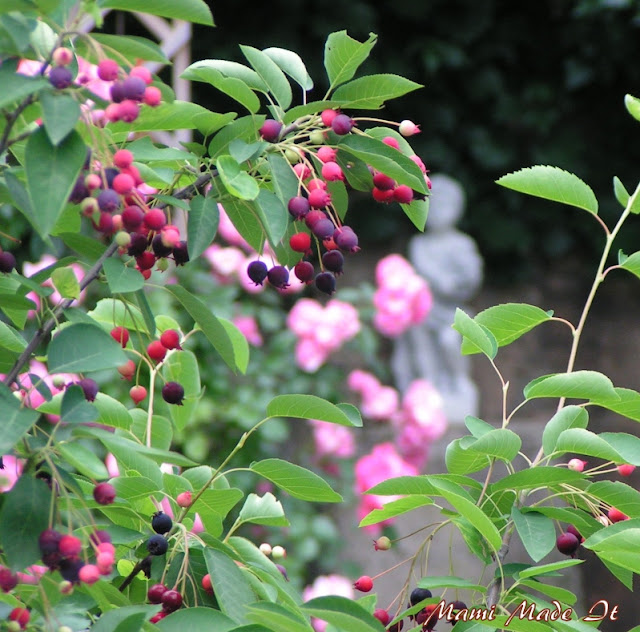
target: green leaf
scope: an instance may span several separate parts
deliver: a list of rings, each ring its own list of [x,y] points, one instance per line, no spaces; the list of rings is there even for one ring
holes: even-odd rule
[[[479,471],[489,466],[490,460],[486,455],[471,451],[466,448],[467,443],[461,438],[451,441],[448,445],[445,452],[445,463],[448,471],[453,474],[467,474]]]
[[[460,308],[456,308],[455,318],[453,328],[458,331],[473,349],[482,352],[490,359],[494,359],[497,353],[498,346],[494,335],[485,327],[479,324],[462,310]]]
[[[63,459],[76,469],[77,471],[90,479],[99,480],[109,479],[109,475],[108,471],[104,463],[96,456],[94,452],[81,443],[73,442],[71,443],[60,443],[57,447]]]
[[[268,88],[269,91],[283,110],[286,110],[291,105],[292,97],[291,87],[286,77],[282,71],[269,55],[253,47],[244,45],[240,45],[240,49],[250,64]]]
[[[484,310],[475,316],[474,321],[489,330],[495,337],[498,347],[506,346],[540,324],[551,319],[550,314],[535,306],[524,304],[510,303],[494,306]],[[478,353],[478,349],[472,345],[470,341],[464,340],[462,346],[462,354]]]
[[[272,417],[288,417],[319,420],[346,426],[362,427],[362,422],[358,413],[354,418],[354,415],[358,411],[348,404],[335,405],[319,397],[313,395],[291,394],[277,396],[270,401],[267,407],[267,416]]]
[[[624,269],[630,272],[637,277],[640,278],[640,251],[634,253],[629,256],[625,256],[620,250],[619,257],[619,266]]]
[[[361,77],[340,86],[332,95],[332,99],[344,102],[341,107],[357,109],[380,109],[387,100],[396,98],[422,87],[422,85],[395,74],[375,74]]]
[[[438,491],[438,495],[443,497],[465,518],[477,529],[492,547],[496,551],[500,549],[501,545],[501,537],[499,532],[496,527],[487,515],[478,507],[464,496],[453,486],[437,479],[431,481]]]
[[[413,495],[390,501],[384,504],[382,508],[371,510],[360,522],[358,526],[362,527],[377,524],[381,522],[413,510],[419,507],[433,504],[432,500],[426,496]]]
[[[470,415],[465,416],[465,424],[470,433],[475,437],[479,439],[486,434],[494,430],[493,426],[485,421]]]
[[[640,517],[640,493],[628,485],[619,481],[598,481],[588,486],[586,491],[602,501],[620,510],[620,511],[633,518]]]
[[[188,251],[192,260],[199,258],[202,253],[210,246],[217,232],[219,223],[219,212],[218,205],[215,199],[197,195],[191,199],[189,204],[190,208],[188,213],[187,234]]]
[[[153,61],[165,64],[170,63],[168,59],[160,47],[153,41],[143,37],[136,36],[129,34],[125,36],[113,35],[92,32],[91,37],[102,46],[106,53],[116,52],[124,56],[130,63],[137,63],[137,60]],[[84,41],[79,39],[75,41],[77,45]]]
[[[25,76],[16,72],[16,64],[6,60],[0,68],[0,85],[2,85],[2,90],[0,96],[0,108],[4,109],[13,104],[33,94],[50,85],[46,78]]]
[[[261,155],[269,144],[265,141],[258,141],[250,143],[240,139],[237,139],[229,143],[229,153],[239,164],[249,160],[255,160]]]
[[[76,100],[71,96],[67,94],[57,94],[53,92],[46,91],[41,95],[40,102],[42,106],[43,123],[49,139],[53,145],[58,145],[75,127],[80,115],[80,107]]]
[[[553,416],[545,426],[542,439],[544,452],[548,456],[554,452],[558,438],[563,431],[572,428],[587,428],[589,416],[588,413],[584,408],[577,406],[565,406]]]
[[[568,560],[560,561],[538,566],[534,566],[521,571],[517,574],[517,578],[525,578],[541,576],[549,574],[555,574],[556,571],[584,563],[584,560],[576,559],[570,559]]]
[[[221,179],[227,191],[231,194],[243,200],[255,200],[261,191],[256,180],[240,167],[240,166],[231,155],[222,155],[217,158],[216,165]]]
[[[617,176],[614,176],[613,181],[614,193],[617,200],[625,209],[629,201],[630,196],[628,192],[621,181]]]
[[[204,551],[204,555],[208,571],[210,575],[214,592],[221,611],[226,615],[238,623],[245,623],[248,606],[256,600],[253,592],[244,574],[232,559],[219,550],[207,547]]]
[[[370,33],[369,37],[365,42],[361,43],[347,35],[347,31],[343,30],[329,35],[326,41],[324,53],[324,64],[330,84],[330,91],[353,77],[359,67],[368,57],[377,40],[377,35]]]
[[[49,526],[49,511],[51,500],[51,491],[44,481],[26,473],[19,477],[15,485],[10,491],[3,494],[3,502],[0,514],[0,543],[8,566],[14,570],[22,570],[26,567],[37,562],[42,557],[38,544],[38,538],[41,532]]]
[[[204,492],[192,506],[193,511],[203,514],[207,511],[216,513],[223,520],[234,506],[242,499],[244,495],[242,491],[235,488],[230,489],[209,489]]]
[[[60,411],[61,421],[69,423],[88,423],[96,421],[98,417],[98,410],[90,403],[86,399],[82,388],[76,384],[66,388],[62,397],[61,407]]]
[[[0,320],[0,347],[18,353],[22,352],[26,347],[27,343],[17,330]]]
[[[130,330],[152,335],[141,313],[135,306],[130,305],[126,305],[121,300],[108,298],[100,300],[92,311],[88,312],[88,316],[102,325],[108,332],[115,326],[123,326]]]
[[[640,100],[634,97],[629,94],[626,94],[624,99],[625,107],[632,117],[639,121],[640,121]]]
[[[415,199],[409,204],[402,204],[400,205],[405,214],[419,231],[423,232],[425,228],[429,210],[429,199],[427,198],[423,200]]]
[[[74,323],[64,328],[52,338],[48,351],[48,368],[51,373],[71,373],[86,372],[117,368],[126,363],[128,359],[121,346],[105,331],[100,327],[83,323]]]
[[[257,199],[257,209],[260,215],[260,219],[271,245],[275,248],[282,239],[285,234],[288,227],[289,219],[289,215],[287,209],[277,195],[265,189],[261,189]]]
[[[640,526],[632,527],[625,525],[625,529],[614,533],[608,537],[591,541],[594,536],[583,543],[583,547],[593,550],[599,557],[622,567],[628,569],[637,574],[640,573],[640,550],[638,546],[640,539]],[[609,531],[610,527],[601,531]]]
[[[115,609],[103,613],[91,628],[92,632],[138,632],[143,629],[146,620],[155,613],[158,607],[152,606],[138,606],[121,606]],[[99,588],[96,584],[94,588]]]
[[[138,270],[125,265],[122,260],[111,257],[105,260],[103,264],[103,268],[110,290],[113,294],[122,293],[135,292],[144,288],[144,278]]]
[[[344,220],[348,207],[349,196],[345,184],[339,180],[327,182],[327,190],[331,197],[332,204],[341,220]]]
[[[228,632],[236,627],[236,623],[224,614],[216,610],[209,607],[195,607],[191,607],[178,610],[172,613],[154,625],[163,632],[201,632],[204,630],[215,630],[215,632]]]
[[[211,68],[220,72],[226,77],[232,77],[240,80],[252,89],[258,91],[267,92],[268,88],[257,73],[252,69],[243,64],[233,61],[218,59],[204,59],[194,63],[187,70],[194,68],[199,70]]]
[[[581,473],[564,468],[560,468],[548,466],[537,466],[534,468],[530,468],[508,475],[502,479],[491,485],[492,492],[513,489],[517,491],[561,484],[572,484],[585,479]]]
[[[240,118],[237,120],[227,124],[217,133],[209,144],[208,149],[211,158],[214,158],[222,154],[229,153],[229,144],[238,140],[242,140],[248,143],[256,141],[256,135],[258,130],[266,118],[264,115],[260,116],[253,115]]]
[[[199,368],[196,356],[190,351],[180,351],[171,355],[165,362],[162,370],[164,378],[168,381],[173,381],[182,385],[184,389],[184,401],[182,406],[169,406],[170,416],[178,431],[182,431],[190,423],[198,404],[201,388]]]
[[[519,582],[520,586],[525,586],[535,591],[542,593],[563,604],[574,605],[578,598],[570,591],[557,586],[542,583],[542,582],[534,580],[524,579]]]
[[[271,630],[282,632],[313,632],[314,628],[312,628],[308,621],[302,618],[299,613],[295,613],[281,605],[277,603],[265,602],[259,602],[250,606],[247,616],[247,620],[265,624]]]
[[[233,99],[239,103],[248,110],[252,114],[257,113],[260,109],[260,101],[258,97],[250,87],[242,80],[237,78],[225,76],[223,73],[207,64],[207,61],[193,63],[181,74],[181,78],[193,81],[199,81],[208,83]]]
[[[428,191],[424,177],[418,166],[404,154],[394,148],[390,147],[380,140],[363,135],[350,134],[343,137],[338,141],[336,146],[344,151],[357,157],[375,169],[388,175],[399,183],[407,185],[419,193],[427,195]]]
[[[569,205],[586,210],[597,215],[598,209],[598,202],[592,190],[588,185],[575,175],[556,167],[540,165],[523,169],[506,175],[497,180],[497,184],[519,192]]]
[[[516,529],[526,550],[534,561],[538,562],[543,558],[554,548],[556,541],[556,535],[554,523],[551,519],[539,513],[531,511],[531,512],[522,513],[514,506],[511,513]]]
[[[482,484],[467,476],[453,475],[442,474],[444,475],[414,476],[401,476],[388,479],[374,486],[365,492],[366,494],[387,495],[438,495],[438,490],[432,481],[438,480],[456,483],[461,486],[468,486],[473,487],[478,490],[482,489]]]
[[[584,370],[570,373],[562,373],[543,376],[530,382],[524,387],[524,395],[526,399],[546,397],[603,400],[617,400],[618,396],[610,379],[602,373]]]
[[[55,269],[52,273],[51,278],[54,286],[63,298],[68,298],[77,299],[80,294],[80,288],[79,283],[73,269],[69,266]]]
[[[429,575],[422,578],[417,582],[417,587],[429,589],[446,587],[447,588],[452,588],[477,591],[485,593],[487,589],[485,586],[473,582],[466,579],[454,576],[433,576]]]
[[[600,406],[636,421],[640,421],[640,393],[631,389],[619,388],[615,388],[616,398],[594,401],[591,403]]]
[[[202,330],[206,337],[228,366],[234,371],[245,373],[248,364],[249,356],[248,344],[246,338],[231,322],[214,316],[205,304],[182,287],[178,285],[171,285],[164,288],[177,299]]]
[[[351,632],[380,632],[380,622],[367,610],[353,600],[339,596],[325,596],[311,599],[300,606],[301,610],[314,617],[328,622],[341,630],[347,630]]]
[[[0,435],[0,454],[5,454],[11,452],[14,446],[31,428],[37,422],[39,417],[38,413],[30,409],[22,408],[20,403],[8,388],[4,384],[0,383],[0,405],[3,411],[2,428]]]
[[[332,489],[324,479],[307,469],[280,459],[270,458],[251,464],[250,469],[273,483],[295,498],[312,502],[342,502],[342,497]]]
[[[271,47],[261,51],[277,64],[277,66],[299,84],[304,91],[311,90],[314,85],[303,61],[297,53],[286,49],[275,47]]]
[[[72,132],[56,146],[52,145],[44,129],[39,129],[28,138],[25,153],[25,168],[29,198],[35,214],[30,220],[42,238],[47,239],[66,205],[70,194],[85,161],[87,149],[85,144],[77,132]]]
[[[252,248],[258,252],[262,250],[265,238],[265,230],[260,218],[261,213],[259,213],[255,203],[232,197],[224,201],[224,208],[230,220],[241,235],[249,244]]]
[[[105,245],[93,238],[77,233],[59,233],[58,235],[65,245],[87,259],[94,261],[100,257],[104,253],[106,249]]]
[[[243,523],[248,522],[270,526],[288,526],[289,524],[281,504],[270,491],[261,496],[253,493],[248,495],[242,508],[239,513],[238,522]]]
[[[520,437],[512,431],[506,428],[494,429],[485,434],[467,447],[466,449],[510,462],[517,456],[522,444]]]
[[[213,20],[210,9],[203,0],[187,0],[181,1],[179,5],[171,0],[104,0],[100,7],[107,9],[115,9],[124,11],[145,13],[168,18],[173,18],[177,19],[205,25],[214,26]]]
[[[606,441],[598,435],[585,429],[579,428],[571,428],[562,432],[559,436],[556,445],[556,453],[560,453],[568,452],[610,460],[616,462],[623,462],[624,460],[618,452]]]

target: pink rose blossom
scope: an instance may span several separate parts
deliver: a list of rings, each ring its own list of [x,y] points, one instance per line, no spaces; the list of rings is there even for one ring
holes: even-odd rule
[[[263,339],[258,327],[257,321],[253,316],[247,315],[237,315],[232,321],[245,337],[250,344],[259,348],[263,343]]]
[[[349,599],[355,599],[354,591],[351,580],[343,576],[333,574],[325,576],[318,576],[311,585],[304,588],[302,598],[305,602],[317,597],[328,596],[332,595],[345,597]],[[312,617],[312,624],[316,632],[324,632],[327,626],[327,622]]]
[[[4,469],[0,469],[0,494],[11,490],[22,473],[23,467],[23,461],[11,455],[4,455],[3,458]]]
[[[25,262],[23,265],[23,276],[30,277],[43,269],[56,263],[57,259],[50,255],[46,254],[36,263]],[[81,265],[75,263],[70,265],[77,280],[81,282],[84,276],[84,271]],[[62,300],[62,296],[55,290],[48,298],[51,303],[56,304]],[[40,298],[33,292],[28,294],[28,297],[35,302],[39,308],[40,303]],[[54,287],[50,277],[41,284],[44,287]],[[87,291],[83,290],[78,298],[78,302],[82,302]]]
[[[396,414],[399,403],[399,396],[397,390],[388,386],[380,386],[380,388],[367,395],[363,396],[361,408],[363,415],[372,419],[379,420],[389,420]]]
[[[352,431],[349,427],[342,426],[319,420],[309,420],[313,430],[313,434],[315,445],[315,456],[320,459],[327,457],[333,457],[343,459],[352,457],[355,453],[355,445]]]
[[[105,459],[105,465],[107,469],[110,478],[118,477],[120,474],[119,467],[117,461],[115,457],[112,453],[108,453]]]
[[[215,277],[221,283],[226,284],[235,282],[236,276],[247,264],[245,254],[239,249],[235,247],[223,247],[217,244],[213,244],[204,251],[204,256],[211,265]]]
[[[253,249],[237,230],[226,212],[222,204],[218,203],[219,217],[218,233],[227,243],[233,246],[238,246],[249,252],[253,252]]]
[[[347,384],[348,388],[363,395],[377,391],[381,386],[379,381],[373,374],[357,369],[351,372],[347,378]]]

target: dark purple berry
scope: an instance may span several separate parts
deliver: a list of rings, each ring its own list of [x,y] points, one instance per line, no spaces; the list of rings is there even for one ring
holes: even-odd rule
[[[124,82],[120,81],[116,81],[111,85],[110,92],[111,98],[114,103],[120,103],[126,99],[125,95],[124,86]]]
[[[72,83],[73,79],[73,75],[70,69],[65,66],[58,66],[50,68],[49,81],[54,88],[59,89],[64,89],[69,87]]]
[[[183,405],[184,393],[184,388],[179,383],[175,382],[167,382],[162,389],[162,396],[165,401],[170,404]]]
[[[268,269],[265,263],[261,261],[252,261],[248,266],[247,270],[247,274],[249,278],[253,281],[255,285],[262,285],[268,274]]]
[[[168,542],[163,536],[158,534],[159,535],[154,535],[149,538],[146,544],[147,549],[151,555],[157,556],[165,554],[168,549]]]
[[[152,249],[157,258],[162,258],[167,257],[172,254],[173,248],[164,244],[162,240],[162,235],[156,235],[152,241]]]
[[[131,241],[127,251],[130,256],[138,257],[145,251],[148,245],[148,241],[147,236],[140,233],[131,233]]]
[[[40,550],[42,554],[57,553],[58,549],[58,545],[62,537],[61,533],[53,529],[46,529],[45,531],[41,532],[38,541]]]
[[[93,490],[93,496],[95,500],[98,504],[104,505],[108,505],[113,503],[116,497],[116,491],[114,487],[108,483],[104,482],[96,485]]]
[[[0,272],[5,273],[10,273],[15,269],[16,265],[16,260],[13,254],[5,251],[0,253]]]
[[[415,588],[411,593],[409,599],[411,607],[424,600],[432,597],[432,593],[429,589],[421,588]]]
[[[273,119],[266,119],[260,129],[259,132],[261,136],[265,141],[274,143],[279,139],[280,133],[282,129],[282,123]]]
[[[278,569],[286,581],[289,581],[287,572],[284,566],[279,564],[276,564],[277,569]]]
[[[331,127],[334,132],[339,135],[345,135],[349,133],[352,129],[354,125],[354,121],[347,115],[343,114],[336,115],[331,123]]]
[[[163,594],[162,600],[163,610],[166,612],[173,612],[181,607],[183,600],[182,596],[178,591],[174,590],[168,590]]]
[[[356,252],[359,250],[358,243],[358,238],[354,231],[346,226],[335,229],[333,235],[333,239],[336,245],[342,250],[349,252]]]
[[[112,213],[120,208],[121,202],[120,196],[112,189],[105,189],[99,194],[97,199],[98,205],[101,211],[109,213]]]
[[[173,523],[171,517],[167,514],[161,511],[159,511],[153,515],[151,523],[152,528],[156,533],[161,534],[167,533],[172,529]]]
[[[322,262],[325,269],[337,275],[342,274],[343,270],[344,261],[344,257],[342,253],[338,250],[331,250],[324,253],[322,257]]]
[[[112,188],[114,179],[121,172],[117,168],[113,167],[107,167],[104,171],[105,178],[106,180],[106,184],[107,188]]]
[[[315,284],[318,290],[330,295],[334,293],[336,288],[336,280],[334,275],[330,272],[320,272],[315,278]]]
[[[99,390],[98,384],[93,379],[89,378],[84,378],[79,381],[75,383],[80,386],[84,393],[85,399],[90,402],[94,401]]]
[[[71,192],[69,196],[69,200],[71,203],[78,204],[87,197],[91,195],[86,185],[83,177],[78,177]]]
[[[567,528],[567,532],[574,535],[580,542],[584,541],[584,539],[580,533],[574,525],[569,525]]]
[[[571,557],[575,557],[575,553],[579,547],[580,543],[579,539],[575,535],[571,533],[564,533],[557,537],[556,546],[558,551],[566,555],[570,555]]]
[[[147,596],[148,601],[153,604],[158,604],[162,603],[162,596],[166,593],[168,589],[165,585],[161,584],[154,584],[148,589]]]
[[[330,238],[334,234],[335,227],[332,221],[328,218],[318,220],[311,229],[315,236],[322,240]]]
[[[144,80],[139,77],[133,76],[124,80],[123,85],[123,92],[125,99],[128,99],[136,101],[142,101],[146,87]]]
[[[313,264],[307,261],[299,261],[294,268],[294,273],[297,278],[301,281],[305,283],[309,282],[313,279],[315,272]]]
[[[18,584],[19,580],[18,576],[14,573],[8,568],[4,567],[0,567],[0,590],[1,590],[7,593],[11,591]]]
[[[136,205],[130,205],[125,208],[121,215],[123,226],[127,231],[131,232],[137,230],[142,225],[144,217],[144,213],[140,207]]]
[[[310,209],[310,205],[308,199],[302,196],[297,196],[290,199],[288,203],[288,208],[289,212],[296,220],[300,220],[306,216]]]
[[[279,289],[283,289],[288,287],[289,273],[287,269],[283,266],[274,266],[268,271],[267,278],[270,284],[275,287]]]
[[[190,260],[188,251],[187,242],[182,239],[179,243],[174,246],[172,251],[175,264],[178,266],[185,265]]]
[[[97,546],[102,543],[111,543],[112,539],[110,534],[104,530],[95,530],[90,536],[90,541]]]
[[[73,583],[78,583],[79,579],[78,575],[80,570],[84,566],[84,562],[79,557],[72,557],[68,558],[65,558],[60,561],[58,568],[61,575],[64,579]]]
[[[62,555],[56,551],[49,553],[43,553],[41,557],[43,564],[53,571],[58,569],[63,559]]]

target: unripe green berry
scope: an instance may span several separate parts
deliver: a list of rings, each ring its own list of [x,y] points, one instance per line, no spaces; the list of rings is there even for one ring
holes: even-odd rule
[[[298,163],[301,159],[299,152],[288,147],[285,151],[285,156],[289,162],[290,164],[294,164]]]
[[[320,145],[324,144],[326,140],[325,133],[321,130],[315,130],[309,134],[309,138],[310,142],[316,145]]]
[[[286,551],[283,546],[277,545],[273,547],[272,546],[271,554],[274,559],[281,559],[285,557],[286,557]]]
[[[131,242],[131,235],[127,232],[121,231],[116,234],[115,241],[119,247],[128,247]]]

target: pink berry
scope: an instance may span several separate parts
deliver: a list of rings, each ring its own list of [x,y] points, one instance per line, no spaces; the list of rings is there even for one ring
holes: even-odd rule
[[[389,176],[383,173],[379,172],[373,176],[373,183],[376,188],[383,191],[390,190],[394,188],[396,184],[394,180]]]
[[[144,219],[144,223],[146,227],[150,230],[159,231],[166,225],[166,217],[164,213],[161,209],[155,208],[145,213]]]
[[[180,241],[180,233],[178,228],[174,226],[168,225],[163,228],[161,234],[161,239],[164,246],[173,249]]]
[[[119,103],[112,103],[107,106],[104,112],[104,116],[107,121],[112,122],[118,122],[121,117]]]
[[[129,167],[133,163],[134,157],[132,152],[126,149],[121,149],[116,151],[113,158],[113,162],[116,167],[122,168]]]
[[[409,156],[410,160],[411,160],[420,168],[422,172],[426,174],[426,167],[420,157],[414,154],[414,155]]]
[[[100,577],[100,573],[99,569],[96,565],[90,564],[86,564],[79,570],[78,577],[81,582],[89,585],[93,584],[98,581]]]
[[[373,581],[371,577],[367,576],[361,576],[354,584],[354,588],[359,591],[364,592],[369,592],[373,587]]]
[[[213,594],[213,589],[210,574],[206,573],[208,574],[204,575],[201,581],[201,584],[204,590],[209,594]]]
[[[192,491],[186,491],[179,494],[176,499],[176,502],[180,507],[185,508],[190,507],[192,503]]]
[[[617,468],[621,476],[630,476],[633,472],[634,471],[636,466],[629,464],[622,464],[617,466]]]
[[[70,64],[73,59],[73,55],[72,51],[67,48],[63,47],[59,47],[53,52],[52,59],[53,63],[57,66],[65,66]]]
[[[152,86],[147,86],[145,90],[143,98],[143,102],[151,107],[156,107],[161,103],[162,99],[162,94],[159,88]]]
[[[343,172],[341,168],[337,163],[330,161],[324,163],[321,170],[322,176],[325,180],[330,181],[344,180],[344,176]]]
[[[568,463],[568,469],[579,472],[582,472],[587,462],[577,458],[572,458]]]
[[[148,85],[152,83],[153,79],[150,71],[146,67],[142,66],[135,66],[130,70],[129,75],[131,77],[136,77],[142,79],[144,83]]]
[[[413,199],[413,191],[409,186],[405,185],[398,185],[393,191],[393,196],[395,201],[399,203],[405,204],[409,204]]]
[[[180,335],[176,330],[170,329],[165,331],[161,334],[160,341],[163,346],[168,350],[181,349],[180,342]]]
[[[82,541],[77,537],[67,534],[68,535],[63,535],[58,544],[58,552],[65,557],[71,557],[79,555],[82,550]]]
[[[134,100],[127,99],[118,104],[119,108],[119,116],[122,121],[129,123],[134,121],[138,118],[139,114],[139,105]]]
[[[98,189],[102,186],[102,182],[100,176],[92,173],[87,175],[85,179],[85,185],[89,191],[94,191]]]
[[[279,138],[282,128],[282,123],[276,120],[272,119],[266,119],[263,124],[259,130],[260,135],[265,141],[273,143],[277,142]]]
[[[108,483],[104,482],[100,483],[94,487],[93,494],[95,501],[99,504],[104,505],[108,505],[113,503],[116,497],[116,491],[114,487]]]
[[[308,199],[310,206],[315,209],[323,209],[331,202],[331,198],[329,194],[325,191],[321,189],[315,189],[310,191]]]
[[[402,120],[399,126],[399,131],[401,135],[405,137],[409,137],[414,135],[420,133],[419,126],[409,120]]]
[[[378,202],[385,203],[389,203],[393,201],[394,197],[393,193],[393,189],[386,190],[382,190],[374,187],[372,191],[372,195],[374,199]]]
[[[130,388],[129,394],[131,398],[136,405],[143,401],[147,396],[147,389],[141,385],[137,385]]]
[[[387,625],[391,619],[391,618],[386,609],[379,608],[374,611],[373,616],[381,622],[383,626]]]
[[[330,162],[334,162],[337,154],[337,150],[335,148],[324,145],[319,148],[317,152],[317,156],[320,161],[324,163]]]
[[[311,175],[311,171],[309,167],[305,164],[300,162],[293,166],[293,170],[296,174],[297,177],[301,180],[305,180]]]
[[[338,111],[331,109],[325,109],[321,114],[321,118],[323,123],[326,127],[330,127],[332,123],[335,118],[339,113]]]
[[[318,178],[314,178],[308,182],[307,187],[308,191],[310,192],[317,189],[323,190],[327,190],[327,183],[323,180]]]
[[[108,554],[113,557],[115,554],[115,547],[109,542],[102,542],[96,546],[96,551],[100,554]]]
[[[391,147],[399,150],[399,144],[396,138],[389,136],[382,138],[382,142]]]
[[[112,184],[112,188],[119,194],[124,195],[130,193],[134,187],[135,183],[133,177],[125,173],[121,173],[116,175],[114,179]]]
[[[100,79],[104,81],[113,81],[117,79],[119,71],[119,66],[114,60],[110,59],[104,59],[99,62],[97,69],[97,74]]]

